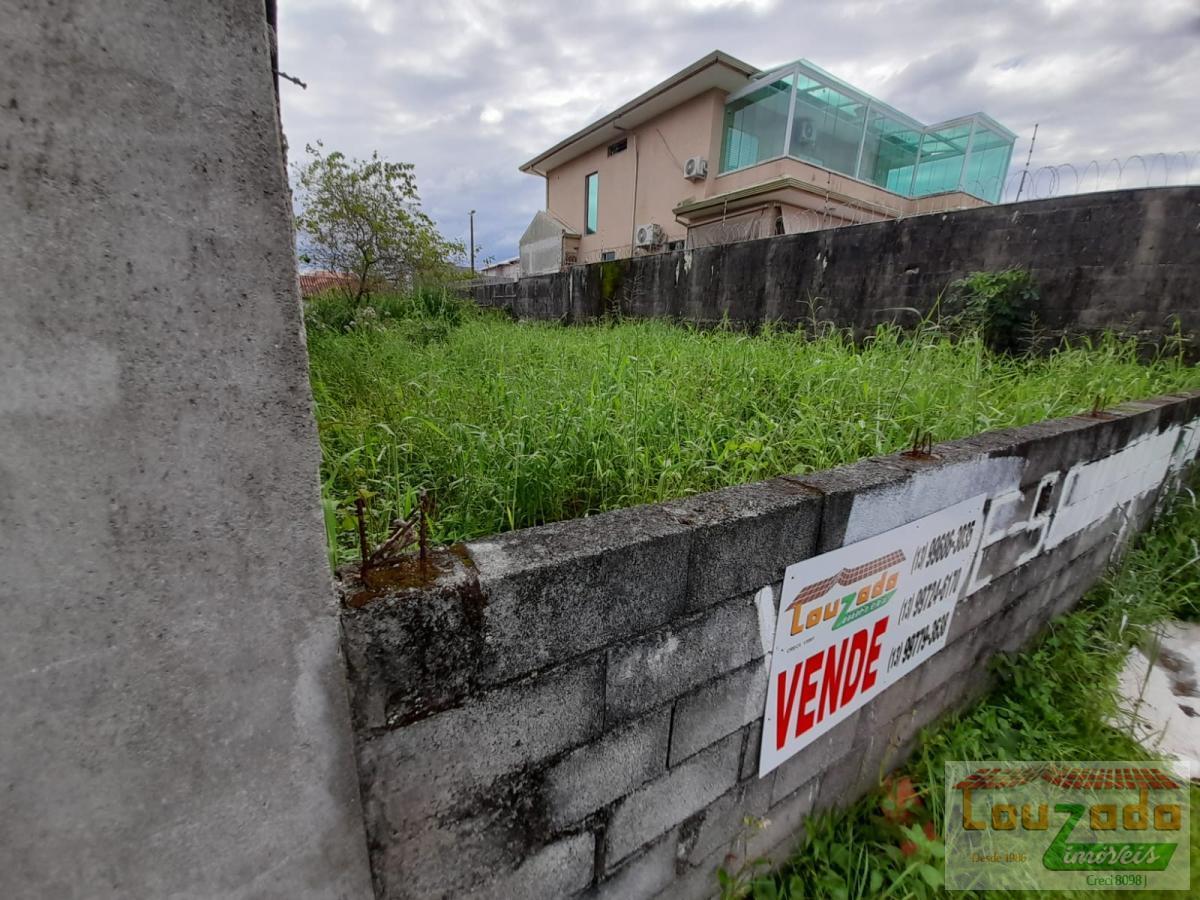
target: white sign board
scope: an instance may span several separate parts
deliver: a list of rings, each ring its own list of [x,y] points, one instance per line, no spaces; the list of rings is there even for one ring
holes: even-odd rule
[[[787,567],[777,617],[759,765],[761,778],[937,652],[944,645],[952,613],[970,578],[972,563],[980,543],[986,493],[868,539]]]

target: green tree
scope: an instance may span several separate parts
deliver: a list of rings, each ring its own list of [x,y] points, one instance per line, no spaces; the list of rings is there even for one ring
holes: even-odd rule
[[[374,152],[368,160],[352,159],[337,151],[325,152],[322,142],[306,146],[307,160],[294,170],[301,209],[297,217],[301,260],[342,276],[345,290],[354,307],[379,284],[405,290],[423,282],[445,281],[457,273],[452,261],[464,255],[463,244],[442,238],[431,218],[421,210],[413,164],[388,162]]]

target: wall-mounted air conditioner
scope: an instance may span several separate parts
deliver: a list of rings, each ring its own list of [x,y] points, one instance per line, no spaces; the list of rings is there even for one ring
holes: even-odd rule
[[[665,238],[664,231],[660,225],[652,223],[638,226],[636,230],[636,242],[637,246],[642,247],[657,246],[663,243]]]
[[[689,180],[702,180],[706,179],[708,172],[708,165],[707,160],[701,157],[696,156],[688,158],[684,165],[684,177]]]
[[[793,124],[793,141],[806,144],[814,143],[816,138],[814,122],[809,118],[797,118]]]

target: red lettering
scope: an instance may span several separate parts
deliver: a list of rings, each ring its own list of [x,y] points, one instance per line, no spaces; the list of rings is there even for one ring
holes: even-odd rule
[[[811,701],[815,699],[817,691],[817,686],[813,679],[819,671],[825,651],[819,651],[807,659],[804,664],[803,682],[801,689],[799,714],[795,733],[797,737],[811,728],[814,723],[814,711],[807,708]]]
[[[795,697],[797,685],[800,679],[801,664],[799,663],[791,670],[792,676],[790,689],[788,689],[788,672],[781,672],[778,677],[776,730],[777,750],[782,748],[785,743],[790,724],[790,717]]]
[[[857,692],[863,666],[867,652],[867,632],[865,628],[854,634],[851,639],[850,656],[849,662],[844,665],[844,682],[842,690],[841,705],[846,706]]]
[[[885,616],[876,622],[872,630],[870,650],[866,658],[865,671],[862,680],[861,690],[865,692],[873,687],[876,680],[875,664],[878,660],[881,652],[881,639],[887,627],[889,617]]]
[[[839,707],[839,697],[843,675],[846,668],[845,659],[850,639],[842,640],[840,653],[835,645],[829,647],[826,652],[825,667],[821,688],[821,697],[817,716],[819,722],[827,715],[836,712]]]

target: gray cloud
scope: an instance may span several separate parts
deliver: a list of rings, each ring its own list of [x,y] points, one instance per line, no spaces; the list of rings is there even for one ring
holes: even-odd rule
[[[476,208],[476,237],[487,257],[515,255],[517,239],[545,198],[542,180],[516,171],[521,162],[714,48],[766,69],[802,56],[921,119],[931,122],[983,109],[1020,135],[1014,157],[1023,162],[1034,123],[1039,123],[1035,165],[1200,150],[1200,126],[1193,86],[1200,67],[1200,22],[1193,0],[1158,0],[1151,4],[1072,0],[847,0],[837,3],[778,0],[614,0],[596,5],[491,0],[280,0],[280,68],[309,82],[308,91],[283,82],[283,122],[295,160],[306,142],[317,140],[359,157],[377,149],[390,159],[415,162],[423,203],[447,236],[466,240],[467,210]]]

